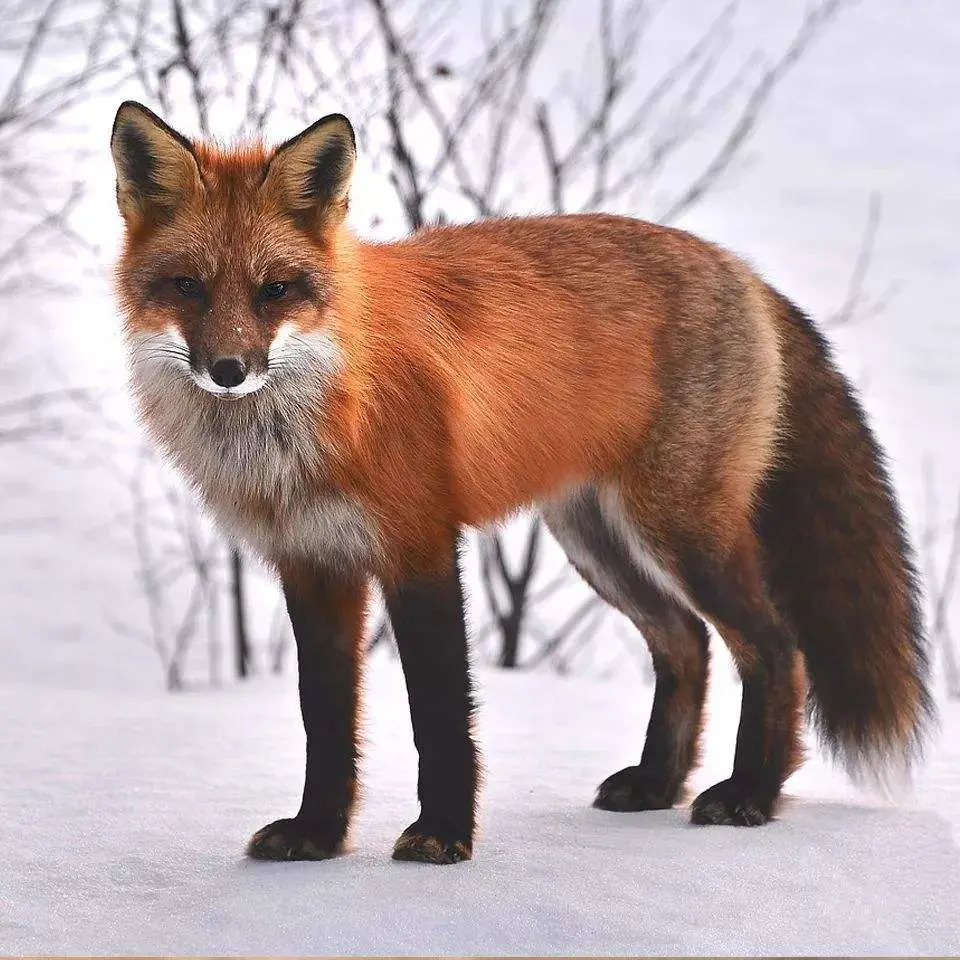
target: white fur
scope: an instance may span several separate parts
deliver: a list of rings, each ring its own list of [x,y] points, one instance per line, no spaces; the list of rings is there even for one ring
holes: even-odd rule
[[[624,541],[639,572],[664,593],[695,614],[700,615],[678,581],[666,568],[653,549],[641,536],[625,511],[619,489],[611,485],[605,485],[598,488],[598,500],[605,520],[613,531]]]
[[[224,387],[214,382],[209,372],[205,371],[201,373],[191,370],[191,374],[195,382],[199,387],[207,392],[223,398],[239,398],[255,392],[263,387],[268,381],[268,373],[260,373],[246,379],[238,385],[233,387]]]
[[[577,520],[572,517],[571,510],[585,490],[592,492],[590,487],[571,490],[562,496],[541,505],[540,511],[548,527],[573,564],[582,570],[585,577],[599,593],[628,615],[640,627],[644,614],[629,595],[624,595],[619,584],[593,555],[580,534]],[[689,610],[698,613],[677,580],[668,571],[652,549],[642,538],[624,510],[619,491],[615,486],[596,487],[596,497],[602,519],[617,539],[624,544],[637,571],[656,586],[659,590]]]
[[[605,565],[597,561],[580,532],[580,526],[572,514],[571,507],[580,495],[580,490],[545,503],[540,506],[540,513],[550,532],[560,545],[571,563],[593,587],[597,593],[622,610],[633,607],[632,599],[622,593],[619,583],[609,573]]]
[[[322,428],[327,388],[343,362],[336,340],[327,331],[305,334],[286,324],[279,329],[269,352],[266,371],[251,390],[212,390],[190,369],[188,345],[173,327],[159,334],[130,337],[132,386],[148,430],[191,481],[223,528],[269,560],[306,557],[334,567],[368,565],[379,552],[375,522],[328,480],[329,447],[325,447]],[[250,519],[262,514],[244,509],[244,502],[268,502],[277,520]]]

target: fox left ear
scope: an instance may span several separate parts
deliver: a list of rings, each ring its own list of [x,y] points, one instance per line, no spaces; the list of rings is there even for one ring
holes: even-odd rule
[[[294,215],[308,215],[313,211],[321,221],[331,217],[342,218],[347,209],[349,189],[356,156],[356,145],[354,131],[348,119],[341,114],[332,114],[316,122],[301,133],[278,147],[271,159],[264,180],[264,188],[279,188],[284,203]]]

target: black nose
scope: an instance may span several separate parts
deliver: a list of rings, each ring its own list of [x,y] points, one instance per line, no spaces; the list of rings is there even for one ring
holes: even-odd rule
[[[237,386],[245,380],[246,370],[243,360],[233,357],[217,359],[210,367],[210,374],[214,382],[220,387],[231,388]]]

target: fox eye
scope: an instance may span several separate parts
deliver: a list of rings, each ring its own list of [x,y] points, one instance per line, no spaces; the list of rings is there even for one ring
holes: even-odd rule
[[[199,298],[202,294],[203,288],[201,281],[191,277],[182,276],[174,278],[174,283],[181,294],[185,297],[193,299]]]
[[[261,289],[261,295],[264,299],[273,300],[280,299],[286,294],[289,284],[286,282],[278,281],[265,284]]]

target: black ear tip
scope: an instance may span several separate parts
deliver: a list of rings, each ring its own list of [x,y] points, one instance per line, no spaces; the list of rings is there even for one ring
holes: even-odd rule
[[[134,114],[146,117],[155,121],[159,119],[155,114],[142,104],[133,100],[126,100],[120,104],[116,113],[112,128],[111,138],[115,137],[120,126],[131,119]]]
[[[347,116],[343,114],[338,113],[331,115],[331,118],[340,124],[349,135],[352,145],[356,148],[356,137],[353,125]]]
[[[331,137],[348,145],[352,153],[356,155],[356,138],[354,129],[349,119],[344,114],[333,113],[319,119],[295,136],[279,145],[274,152],[275,156],[306,142],[312,137],[321,131],[329,133]]]
[[[338,127],[342,132],[348,136],[351,147],[356,151],[356,135],[352,124],[346,115],[339,113],[334,113],[326,116],[316,122],[311,129],[320,129],[324,127]]]
[[[115,123],[130,114],[136,113],[151,118],[156,118],[156,115],[148,108],[140,102],[132,100],[127,100],[122,102],[118,108],[115,119]]]
[[[111,142],[114,142],[121,128],[126,126],[138,116],[148,121],[162,132],[178,141],[182,147],[192,153],[194,148],[189,140],[171,127],[158,115],[140,102],[132,100],[126,100],[120,104],[115,117],[111,135]]]

